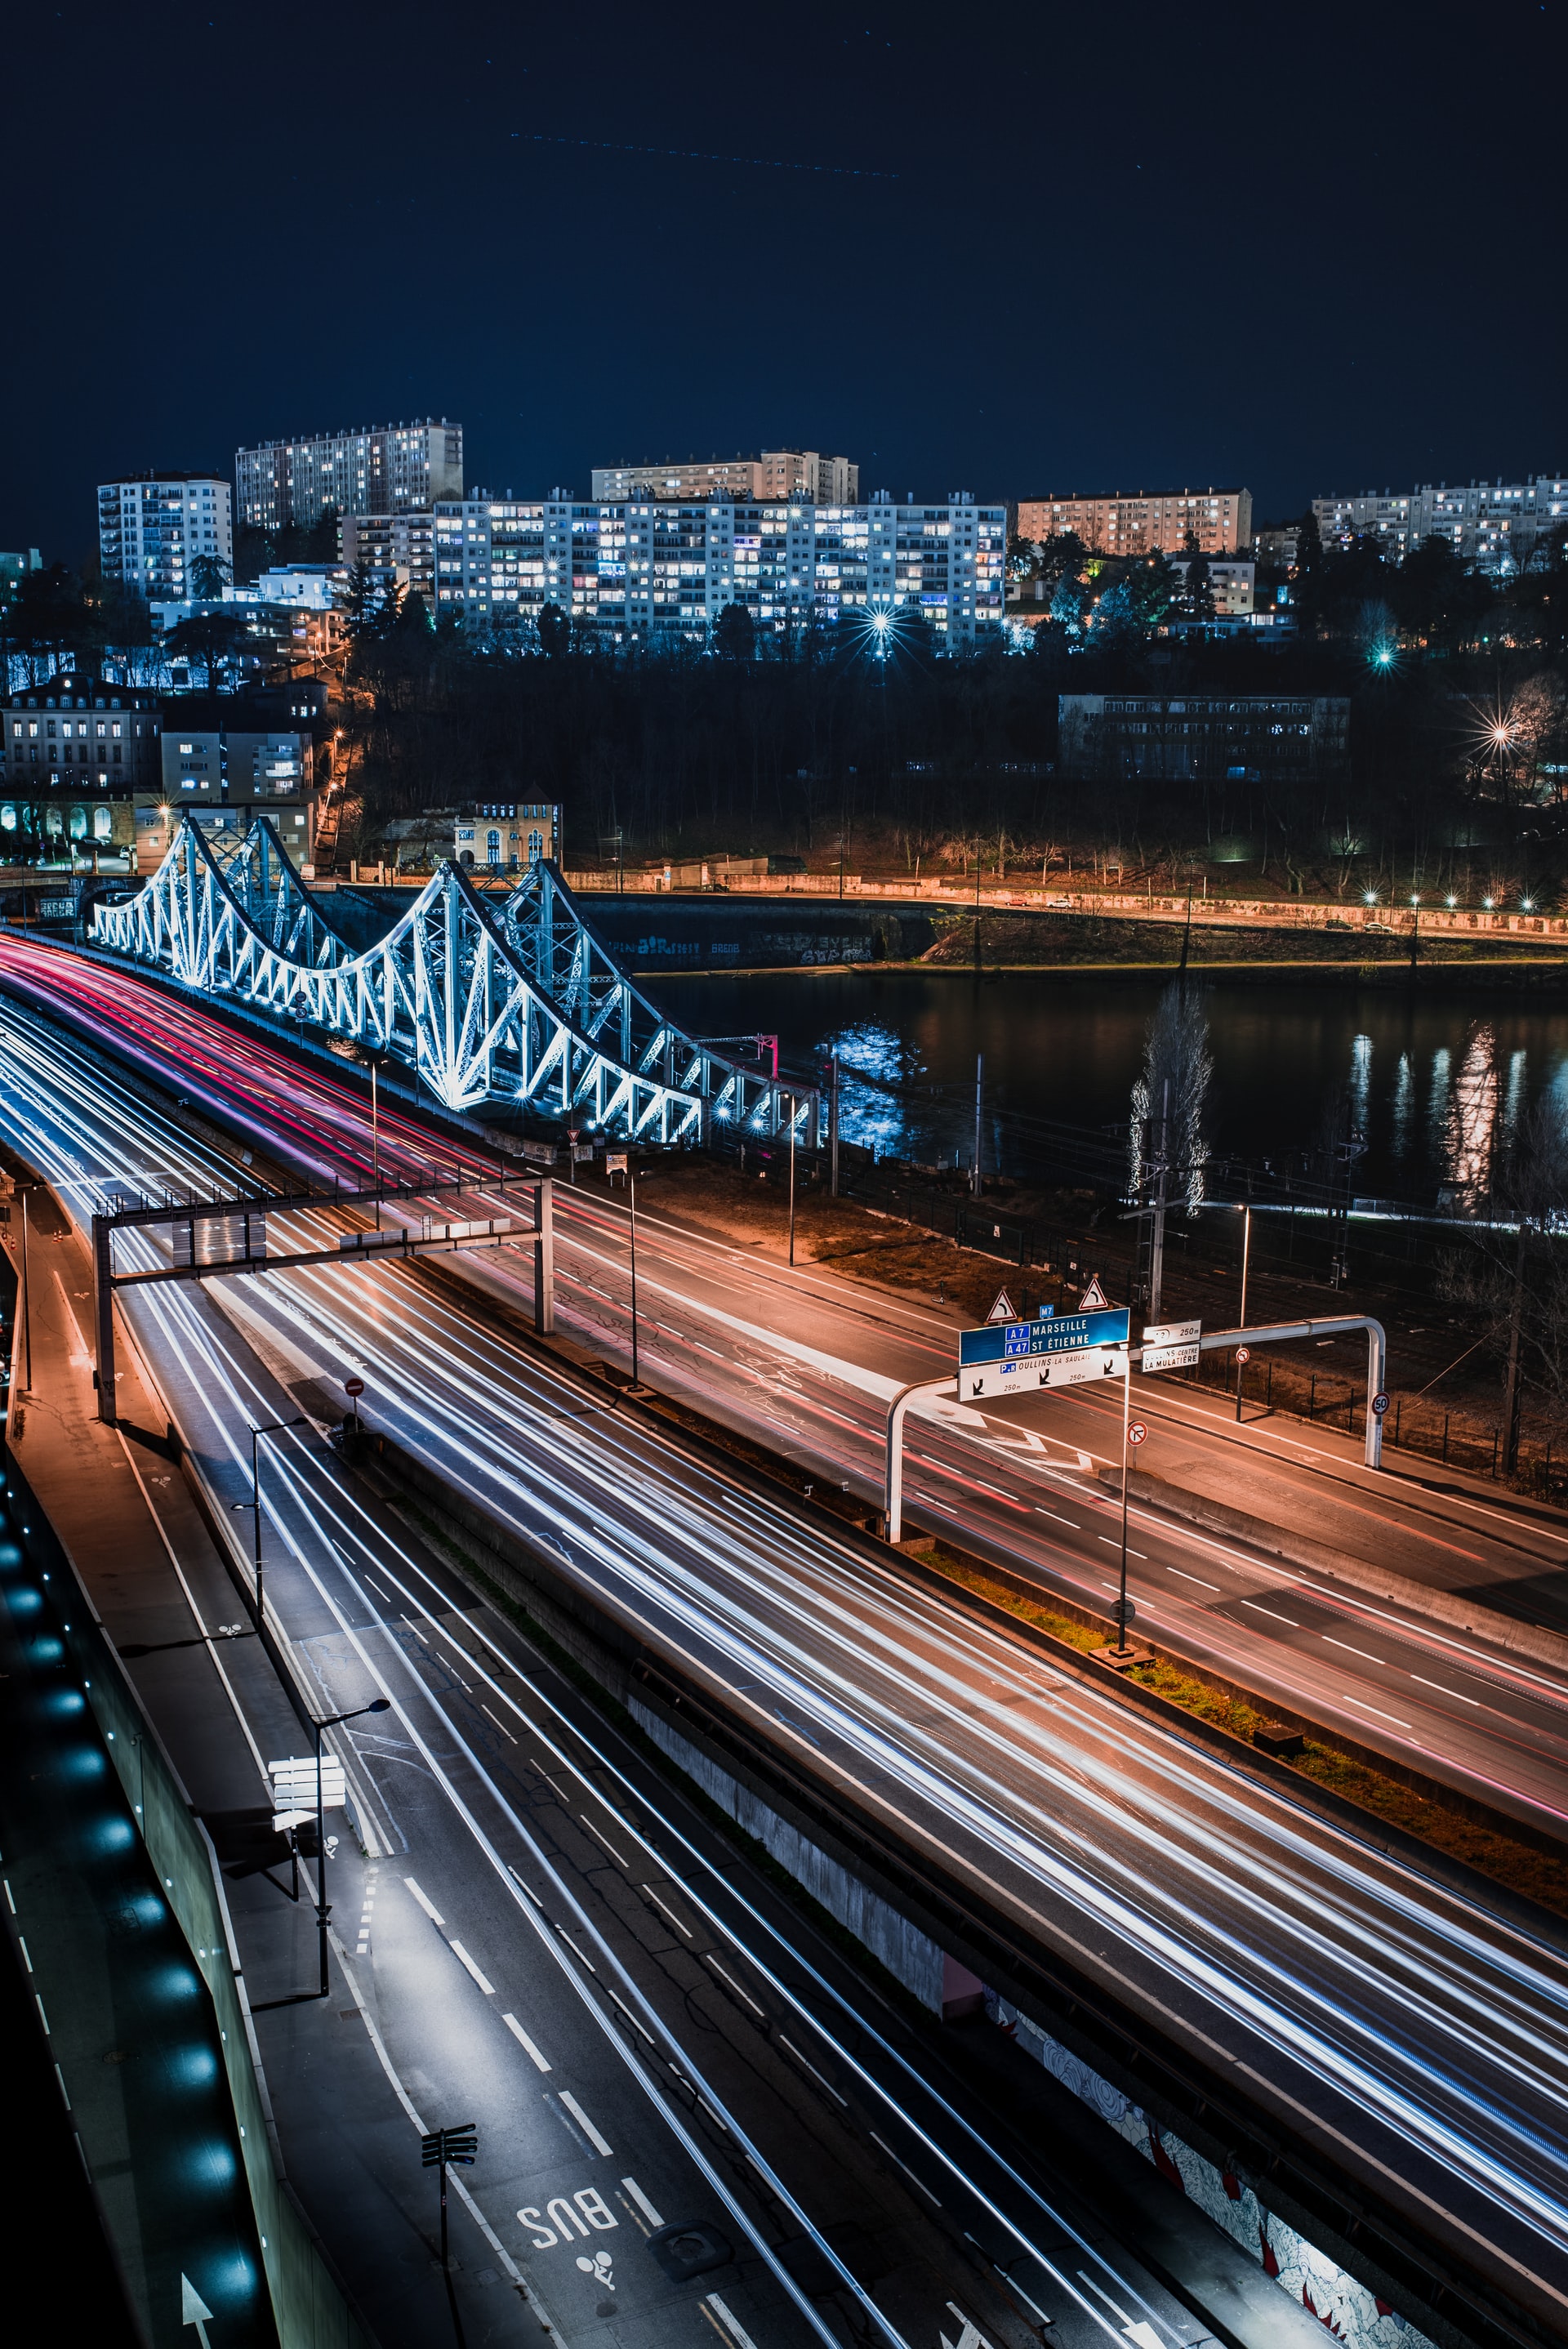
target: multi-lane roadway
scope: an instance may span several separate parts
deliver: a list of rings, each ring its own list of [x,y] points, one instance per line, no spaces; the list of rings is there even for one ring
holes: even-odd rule
[[[282,1383],[366,1377],[380,1424],[521,1530],[616,1616],[750,1717],[759,1733],[942,1863],[1125,2006],[1231,2077],[1292,2137],[1352,2173],[1435,2251],[1488,2273],[1551,2330],[1568,2320],[1568,1973],[1555,1939],[1490,1915],[1283,1792],[1267,1789],[934,1601],[854,1547],[798,1525],[665,1438],[596,1407],[563,1371],[518,1351],[484,1318],[401,1266],[266,1275],[202,1292],[144,1291],[128,1309],[175,1415],[222,1495],[242,1500],[249,1484],[248,1421]],[[149,1188],[179,1144],[101,1066],[7,1013],[10,1135],[82,1214],[114,1182]],[[274,1538],[327,1593],[353,1568],[353,1527],[322,1506],[289,1438],[267,1500]],[[342,1132],[303,1072],[280,1108],[254,1046],[221,1031],[213,1066],[186,1080],[230,1116],[235,1093],[217,1093],[224,1051],[268,1118],[341,1165]],[[749,1321],[730,1274],[731,1330],[712,1350],[724,1375],[777,1375],[780,1356],[833,1383],[843,1441],[853,1433],[855,1382]],[[935,1427],[921,1448],[950,1507],[967,1476],[1016,1513],[994,1447],[976,1479],[975,1432]],[[1079,1520],[1061,1530],[1099,1540],[1082,1473],[1048,1451],[1023,1460],[1032,1509]],[[1499,1707],[1499,1775],[1550,1800],[1551,1785]],[[1300,1609],[1257,1563],[1242,1558],[1236,1593]],[[377,1627],[397,1609],[356,1579],[352,1601]],[[613,1296],[616,1268],[601,1231],[595,1287]],[[1171,1557],[1208,1557],[1213,1546],[1172,1533]],[[1522,1701],[1554,1719],[1555,1692],[1523,1685]],[[799,1383],[798,1408],[819,1413],[822,1390]],[[1469,1655],[1443,1668],[1478,1683]]]

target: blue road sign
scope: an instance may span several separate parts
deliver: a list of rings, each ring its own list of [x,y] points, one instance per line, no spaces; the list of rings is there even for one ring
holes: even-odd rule
[[[1078,1351],[1096,1347],[1128,1343],[1130,1316],[1128,1308],[1072,1314],[1058,1314],[1047,1320],[1018,1321],[960,1331],[960,1366],[964,1368],[1016,1359]]]

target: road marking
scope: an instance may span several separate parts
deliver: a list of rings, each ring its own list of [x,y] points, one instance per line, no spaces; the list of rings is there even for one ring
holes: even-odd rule
[[[938,2208],[942,2207],[939,2199],[919,2178],[874,2131],[870,2131],[872,2140],[917,2188],[920,2191]]]
[[[1096,1537],[1107,1546],[1119,1548],[1120,1545],[1119,1540],[1115,1537],[1102,1536]],[[1143,1559],[1147,1562],[1146,1555],[1129,1548],[1128,1556]]]
[[[1166,1570],[1182,1578],[1191,1581],[1199,1586],[1217,1592],[1221,1587],[1213,1585],[1203,1578],[1168,1565]]]
[[[1036,1505],[1036,1513],[1045,1515],[1074,1529],[1081,1529],[1080,1522],[1068,1519],[1055,1512]]]
[[[1430,1687],[1449,1697],[1481,1710],[1481,1701],[1474,1699],[1426,1679],[1421,1675],[1412,1673],[1409,1677],[1421,1684]]]
[[[1378,1717],[1408,1730],[1413,1725],[1397,1716],[1390,1715],[1364,1701],[1346,1695],[1343,1701],[1349,1702],[1359,1709],[1369,1711]]]
[[[685,1925],[651,1886],[645,1884],[641,1888],[677,1930],[687,1939],[694,1938],[691,1930]]]
[[[481,1710],[485,1712],[493,1723],[511,1742],[516,1744],[519,1741],[492,1711],[490,1707],[481,1702]]]
[[[559,2093],[561,2101],[584,2132],[596,2152],[603,2158],[613,2158],[613,2149],[573,2096],[568,2091],[562,2090]]]
[[[1240,1603],[1254,1611],[1262,1612],[1294,1628],[1302,1628],[1296,1619],[1285,1618],[1277,1611],[1263,1606],[1259,1603],[1243,1599]]]
[[[413,1877],[406,1877],[404,1880],[407,1888],[431,1921],[438,1927],[444,1927],[445,1920]]]
[[[749,1995],[712,1953],[705,1953],[708,1963],[735,1993],[761,2019],[766,2020],[765,2011]]]
[[[1331,1635],[1323,1635],[1326,1643],[1337,1646],[1346,1651],[1354,1653],[1367,1660],[1386,1665],[1386,1660],[1369,1651],[1360,1650],[1350,1643],[1336,1639]]]
[[[480,1989],[487,1995],[495,1995],[493,1987],[459,1941],[453,1940],[448,1943],[453,1953]]]
[[[665,2225],[662,2217],[634,2178],[624,2176],[620,2181],[623,2188],[653,2228],[656,2230]]]
[[[587,1817],[586,1815],[579,1814],[580,1821],[620,1867],[626,1868],[631,1864],[620,1855]]]
[[[553,2068],[512,2013],[507,2013],[502,2015],[503,2023],[511,2032],[539,2071],[542,2074],[549,2074]]]
[[[780,2033],[779,2036],[779,2044],[788,2049],[837,2102],[847,2109],[847,2099],[839,2093],[818,2069],[786,2035]]]
[[[706,2305],[715,2313],[739,2349],[755,2349],[755,2344],[724,2302],[716,2292],[706,2296]]]

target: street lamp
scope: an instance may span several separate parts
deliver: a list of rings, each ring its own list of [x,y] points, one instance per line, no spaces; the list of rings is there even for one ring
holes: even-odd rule
[[[232,1504],[230,1508],[236,1513],[249,1506],[253,1516],[253,1564],[256,1597],[256,1619],[258,1632],[263,1630],[264,1621],[263,1577],[259,1488],[259,1466],[258,1445],[262,1437],[308,1423],[307,1415],[300,1414],[292,1418],[251,1428],[253,1464],[253,1495],[250,1504],[242,1502]]]
[[[632,1384],[634,1390],[639,1385],[638,1325],[636,1279],[636,1170],[632,1166],[628,1154],[627,1174],[630,1203],[630,1292]]]
[[[325,1897],[326,1843],[325,1838],[322,1775],[322,1740],[325,1730],[368,1714],[378,1714],[390,1709],[390,1701],[380,1696],[366,1705],[313,1723],[315,1738],[317,1846],[317,1919],[321,1998],[329,1996],[327,1924],[329,1911]]]

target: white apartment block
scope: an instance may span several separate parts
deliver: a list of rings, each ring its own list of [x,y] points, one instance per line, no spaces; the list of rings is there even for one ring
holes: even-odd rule
[[[237,504],[241,523],[256,529],[311,528],[328,506],[344,514],[390,515],[430,507],[438,498],[461,498],[463,488],[462,426],[442,418],[273,441],[235,452]]]
[[[595,502],[611,502],[648,500],[705,501],[724,493],[741,502],[799,500],[824,505],[853,505],[859,499],[859,466],[846,458],[798,450],[764,450],[758,457],[594,467],[592,471],[592,497]]]
[[[1406,494],[1385,492],[1314,498],[1313,509],[1324,544],[1347,545],[1359,535],[1381,540],[1398,561],[1432,535],[1448,541],[1459,554],[1485,572],[1503,575],[1522,566],[1538,540],[1568,521],[1568,478],[1539,475],[1522,482],[1424,485]]]
[[[818,505],[806,502],[575,502],[562,495],[536,502],[476,497],[437,504],[435,514],[436,609],[492,632],[535,619],[545,604],[613,634],[706,633],[729,604],[746,608],[763,635],[902,614],[922,617],[947,648],[964,647],[1004,618],[1006,508],[977,505],[966,492],[940,504],[897,503],[882,492],[865,505]]]
[[[199,556],[211,557],[232,568],[232,528],[230,484],[217,478],[169,472],[148,472],[98,486],[99,564],[104,578],[117,580],[148,598],[185,599],[193,593],[192,570]]]

